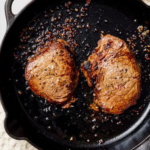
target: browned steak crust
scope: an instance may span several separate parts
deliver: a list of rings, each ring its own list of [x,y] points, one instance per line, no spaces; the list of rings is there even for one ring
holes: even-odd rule
[[[102,111],[107,113],[114,114],[119,114],[123,113],[126,109],[133,105],[135,105],[137,100],[139,99],[141,91],[141,74],[140,69],[132,53],[126,43],[122,40],[116,37],[110,35],[106,35],[102,37],[102,38],[98,43],[98,48],[97,46],[94,52],[94,53],[89,56],[88,61],[86,61],[82,64],[81,65],[81,69],[83,72],[87,80],[88,84],[90,87],[94,86],[95,95],[94,100],[94,105],[90,105],[92,106],[96,106],[101,107]],[[92,107],[96,110],[99,110],[95,107]]]
[[[74,91],[78,83],[79,76],[79,72],[76,67],[74,59],[74,53],[73,51],[67,43],[63,40],[59,39],[60,40],[54,41],[45,48],[38,54],[36,55],[31,59],[29,61],[26,67],[25,73],[25,77],[31,89],[35,94],[44,98],[48,100],[49,102],[62,105],[63,108],[70,107],[71,103],[70,102],[74,103],[75,99],[74,100],[73,95]]]

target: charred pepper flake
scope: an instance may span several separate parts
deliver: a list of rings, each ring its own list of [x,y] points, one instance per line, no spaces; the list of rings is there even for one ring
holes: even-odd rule
[[[141,25],[139,26],[137,27],[139,28],[137,28],[139,32],[142,32],[144,27]]]
[[[83,66],[85,69],[86,70],[90,72],[91,70],[91,63],[88,61],[84,63]]]
[[[90,28],[90,26],[88,22],[87,25],[86,25],[89,30]]]
[[[20,91],[17,92],[21,95],[23,93]]]
[[[97,32],[99,30],[96,28],[95,27],[94,32]]]
[[[79,11],[78,8],[75,8],[75,11],[78,12]]]
[[[57,9],[59,9],[58,5],[56,8]]]
[[[67,3],[70,5],[73,3],[70,1]]]
[[[78,30],[80,28],[81,30],[82,26],[81,25],[77,25]]]
[[[54,22],[58,19],[56,17],[52,17],[51,20],[53,22]]]
[[[108,20],[104,20],[105,23],[108,23]]]
[[[85,16],[82,12],[81,15],[83,18]]]
[[[45,18],[49,18],[50,16],[51,15],[45,14]]]
[[[94,62],[94,70],[97,70],[98,68],[98,63],[96,62]]]
[[[91,2],[91,0],[86,0],[86,3],[90,4]]]
[[[147,55],[149,54],[145,54],[145,56],[146,60],[150,60],[149,56]]]
[[[69,22],[69,18],[66,18],[65,22],[68,23]]]
[[[102,34],[105,34],[105,31],[101,31]]]
[[[72,137],[71,136],[70,141],[73,141],[75,139]]]
[[[83,12],[85,12],[85,8],[83,6],[80,11]]]
[[[104,142],[103,139],[100,139],[99,142],[101,144],[105,143]]]
[[[105,46],[104,50],[105,50],[109,48],[110,48],[111,44],[112,43],[114,43],[110,40],[108,40],[107,44]]]
[[[51,8],[50,11],[50,12],[54,12]]]
[[[74,22],[77,22],[77,19],[75,19]]]
[[[65,3],[65,7],[67,7],[68,9],[69,5],[68,3],[67,3]]]

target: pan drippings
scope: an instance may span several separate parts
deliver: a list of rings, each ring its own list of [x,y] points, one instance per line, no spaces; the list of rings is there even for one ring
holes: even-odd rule
[[[136,13],[137,14],[136,10],[126,4],[127,5],[121,5],[119,3],[103,1],[91,1],[79,0],[77,1],[64,1],[50,6],[46,9],[40,12],[38,12],[35,18],[29,22],[28,26],[23,29],[19,35],[18,44],[14,50],[14,54],[13,75],[20,100],[25,110],[32,119],[45,130],[46,134],[50,134],[71,142],[92,143],[99,143],[101,144],[110,139],[122,133],[131,127],[139,118],[142,114],[149,100],[150,83],[149,57],[149,34],[141,38],[141,33],[139,33],[137,29],[140,24],[144,26],[143,30],[146,31],[149,29],[149,25],[145,23],[146,15],[144,19],[141,13],[137,19]],[[46,43],[50,40],[62,39],[66,40],[75,51],[76,64],[78,69],[80,69],[80,64],[86,60],[93,51],[97,44],[97,42],[100,38],[100,33],[107,34],[111,34],[124,40],[131,46],[131,50],[135,53],[136,58],[141,67],[142,73],[142,93],[137,105],[130,108],[124,113],[120,115],[110,115],[100,112],[95,113],[88,108],[93,99],[93,88],[88,87],[87,82],[82,73],[81,73],[78,87],[75,92],[75,96],[79,100],[70,108],[65,110],[58,106],[49,103],[44,99],[33,94],[25,80],[24,75],[27,62],[29,58],[34,56],[39,50],[45,47]],[[143,9],[142,7],[136,9]]]

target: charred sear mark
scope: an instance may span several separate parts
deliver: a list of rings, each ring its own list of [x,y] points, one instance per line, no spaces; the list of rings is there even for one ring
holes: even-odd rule
[[[64,53],[63,52],[65,51],[61,50],[60,51],[59,56],[64,56]]]
[[[96,80],[92,78],[90,78],[90,81],[93,87],[96,83]]]
[[[94,70],[97,70],[98,68],[98,63],[96,62],[94,62]]]
[[[105,46],[104,49],[105,50],[107,50],[109,47],[110,49],[111,43],[114,43],[110,40],[109,39],[106,45],[103,46]]]
[[[77,77],[76,76],[73,72],[70,77],[71,77],[72,81],[73,80]]]
[[[70,91],[74,90],[73,89],[72,85],[70,84],[71,85],[66,85],[66,88]]]
[[[119,45],[121,49],[124,45],[124,43],[122,42],[120,42],[120,45]]]
[[[65,45],[65,49],[67,50],[69,57],[73,58],[74,57],[74,53],[71,51],[69,46]]]
[[[65,45],[65,49],[69,52],[73,54],[73,52],[71,51],[69,46]]]
[[[104,53],[102,51],[97,54],[99,58],[99,60],[103,60],[101,59],[105,58],[106,54],[105,56]]]
[[[88,73],[91,72],[91,65],[89,61],[85,62],[83,65],[84,69],[88,71]]]

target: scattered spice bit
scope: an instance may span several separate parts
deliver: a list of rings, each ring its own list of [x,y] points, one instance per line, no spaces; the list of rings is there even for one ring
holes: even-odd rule
[[[77,28],[82,28],[82,26],[81,25],[77,25]]]
[[[52,17],[51,20],[53,22],[55,22],[57,19],[58,18]]]
[[[70,1],[67,3],[70,5],[73,3]]]
[[[23,93],[20,91],[17,92],[21,95]]]
[[[75,139],[72,137],[71,136],[70,141],[73,141]]]
[[[30,87],[27,87],[26,90],[30,90]]]
[[[79,9],[75,8],[75,11],[78,12],[78,10]]]
[[[87,28],[91,29],[90,28],[90,26],[88,22],[87,24]]]
[[[95,27],[94,32],[97,32],[99,30],[96,28]]]
[[[150,60],[149,56],[147,55],[149,54],[145,54],[145,58],[146,60]]]
[[[73,3],[70,1],[67,3],[65,3],[65,7],[67,7],[67,8]]]
[[[149,35],[149,30],[145,30],[147,31],[142,32],[142,36],[147,36],[148,33]]]
[[[86,0],[86,3],[89,4],[91,3],[91,0]]]
[[[150,21],[148,20],[146,20],[145,23],[146,25],[150,25]]]
[[[82,12],[81,15],[83,18],[85,16]]]
[[[100,144],[103,144],[104,142],[101,138],[99,141]]]
[[[51,8],[50,11],[50,12],[54,12]]]
[[[65,23],[69,22],[69,18],[66,18],[65,22],[67,22]]]
[[[138,30],[138,32],[142,32],[143,30],[143,26],[142,25],[137,28]]]
[[[84,19],[81,19],[82,24],[84,21]]]
[[[50,16],[51,15],[45,14],[45,18],[49,18]]]
[[[73,21],[77,23],[77,19],[76,19]]]
[[[85,12],[85,8],[82,7],[80,11],[83,12]]]
[[[76,15],[77,18],[81,18],[81,15],[77,14],[79,15]]]
[[[103,34],[105,34],[105,32],[103,31],[100,32]]]
[[[135,40],[137,40],[137,36],[136,35],[132,35],[132,39]]]

